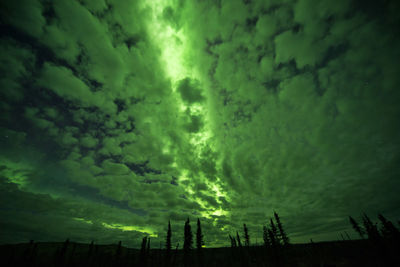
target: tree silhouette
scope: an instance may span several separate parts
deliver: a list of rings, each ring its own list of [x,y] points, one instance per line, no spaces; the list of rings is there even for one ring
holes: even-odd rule
[[[268,229],[267,228],[268,234],[268,238],[269,236],[270,243],[272,247],[276,247],[276,246],[278,243],[276,239],[276,237],[273,231],[274,230]]]
[[[283,245],[287,246],[289,243],[289,239],[286,234],[284,230],[278,214],[275,212],[274,211],[274,216],[277,223],[277,224],[279,231],[279,235],[281,240],[283,244]]]
[[[377,227],[377,224],[372,222],[368,216],[364,213],[363,214],[363,218],[362,216],[364,226],[367,233],[368,237],[371,241],[378,241],[380,238],[381,237],[379,231]]]
[[[231,242],[231,248],[233,248],[237,246],[235,237],[232,237],[229,233],[229,237]]]
[[[197,226],[196,239],[196,246],[198,250],[200,250],[204,244],[203,236],[201,228],[200,220],[198,218],[197,222]]]
[[[121,257],[122,251],[122,243],[123,242],[119,241],[116,251],[115,256],[115,261],[116,265],[115,263],[116,266],[120,266]]]
[[[184,266],[190,266],[190,253],[192,248],[193,242],[193,238],[190,223],[189,218],[187,218],[184,228],[184,244],[183,248],[184,258]]]
[[[270,242],[268,234],[268,228],[265,226],[263,226],[263,238],[265,247],[269,248],[268,247],[270,246]]]
[[[238,233],[237,231],[236,233],[236,239],[238,243],[238,246],[241,247],[242,247],[242,246],[239,234]]]
[[[399,239],[400,235],[400,233],[398,229],[394,226],[392,222],[386,219],[382,214],[378,214],[378,218],[381,222],[383,227],[381,229],[382,236],[387,239]]]
[[[145,266],[146,264],[146,248],[147,240],[147,236],[146,236],[144,237],[143,237],[141,246],[139,259],[140,263],[140,266]]]
[[[151,258],[149,257],[151,256],[150,253],[150,236],[147,241],[146,257],[146,258],[148,262]]]
[[[270,228],[274,238],[273,239],[275,245],[279,245],[280,243],[279,237],[278,235],[278,231],[274,223],[272,217],[270,220]],[[272,240],[271,237],[270,239]]]
[[[245,246],[249,247],[250,245],[250,238],[248,233],[248,229],[246,225],[247,224],[243,224],[244,230]]]
[[[70,243],[69,239],[65,239],[67,240],[63,243],[63,245],[61,249],[56,251],[55,260],[55,265],[58,266],[64,266],[66,258],[66,254]]]
[[[344,232],[346,236],[347,236],[348,240],[352,240],[351,239],[349,235],[345,230]]]
[[[197,220],[197,224],[196,241],[197,252],[198,258],[199,266],[203,266],[203,258],[202,247],[204,244],[203,236],[201,228],[201,226],[199,218]]]
[[[165,266],[169,266],[171,259],[171,251],[172,247],[171,242],[171,236],[172,236],[170,220],[169,219],[168,226],[168,227],[166,239],[166,247],[165,262]]]
[[[172,262],[172,266],[175,266],[176,261],[177,257],[178,247],[179,249],[179,243],[177,243],[174,253],[174,254]]]
[[[363,230],[355,219],[350,216],[349,215],[349,220],[354,230],[360,235],[363,240],[364,238],[364,234],[365,234],[364,230]]]

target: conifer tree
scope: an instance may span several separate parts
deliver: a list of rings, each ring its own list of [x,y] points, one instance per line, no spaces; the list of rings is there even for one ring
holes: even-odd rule
[[[165,265],[168,266],[169,266],[171,259],[171,251],[172,247],[171,242],[171,236],[172,236],[170,220],[169,219],[168,226],[168,227],[166,239],[166,248],[165,261]]]
[[[201,226],[199,218],[198,217],[197,224],[196,241],[196,246],[198,250],[200,250],[204,244],[203,236],[201,228]]]
[[[242,246],[239,234],[238,233],[237,231],[236,233],[236,239],[239,247],[243,247]]]
[[[348,240],[352,240],[351,239],[349,235],[346,231],[344,231],[345,235],[346,235]]]
[[[198,258],[199,266],[203,266],[203,258],[202,247],[204,244],[203,236],[202,233],[201,226],[199,218],[198,217],[197,224],[196,240],[197,254]]]
[[[379,240],[381,236],[380,235],[376,224],[373,223],[368,216],[364,213],[363,214],[363,218],[362,216],[364,226],[368,235],[368,238],[373,241],[375,241]]]
[[[123,242],[119,241],[116,251],[115,257],[117,262],[119,261],[122,251],[122,243]]]
[[[274,223],[272,217],[270,220],[270,228],[272,233],[274,237],[274,239],[273,239],[276,245],[279,245],[280,244],[280,240],[278,235],[278,231]]]
[[[88,254],[90,257],[93,253],[94,246],[94,242],[92,239],[90,246],[89,244],[89,249]]]
[[[147,240],[147,236],[144,236],[142,240],[142,242],[141,246],[139,259],[140,263],[140,266],[145,266],[146,264],[146,250]]]
[[[185,221],[184,232],[184,243],[183,247],[184,259],[184,266],[190,266],[190,253],[192,248],[193,242],[193,238],[190,223],[189,219],[188,217],[186,223]]]
[[[184,250],[188,250],[192,249],[193,243],[193,238],[190,223],[189,219],[188,217],[185,223],[184,230],[184,247],[183,245]]]
[[[278,243],[276,239],[276,235],[274,234],[273,230],[269,229],[267,229],[268,233],[268,235],[270,242],[271,246],[274,248],[276,247]]]
[[[248,229],[246,225],[247,224],[243,224],[244,230],[245,246],[248,247],[250,246],[250,238],[248,233]]]
[[[364,231],[360,226],[356,220],[350,216],[349,215],[349,220],[353,228],[361,237],[363,240],[365,232]]]
[[[268,247],[270,246],[270,242],[268,234],[268,228],[265,226],[263,226],[263,238],[265,247],[269,248]]]
[[[229,236],[231,244],[231,248],[237,247],[236,246],[236,241],[234,237],[232,237],[229,233]]]
[[[381,232],[384,238],[389,239],[399,239],[400,235],[400,233],[398,229],[394,226],[392,222],[386,219],[382,214],[378,214],[378,218],[381,222],[383,227],[381,228]]]
[[[282,224],[278,215],[275,211],[274,213],[274,215],[278,228],[279,232],[279,236],[283,244],[283,245],[287,246],[289,243],[289,239],[284,231]]]
[[[174,253],[172,263],[171,267],[172,266],[176,266],[176,262],[178,249],[179,247],[179,243],[177,243]]]

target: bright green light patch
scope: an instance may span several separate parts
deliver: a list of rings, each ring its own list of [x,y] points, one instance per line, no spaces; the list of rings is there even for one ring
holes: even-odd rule
[[[18,188],[24,188],[28,183],[28,174],[32,171],[32,167],[29,165],[25,163],[17,162],[10,161],[4,158],[3,157],[0,161],[5,168],[1,169],[0,172],[0,176],[4,177],[11,183],[17,184]]]
[[[170,26],[166,22],[162,20],[163,11],[168,5],[168,1],[148,1],[147,4],[152,11],[152,19],[148,26],[155,44],[158,44],[161,51],[161,59],[165,65],[164,69],[166,73],[171,79],[173,83],[186,77],[188,73],[183,63],[183,54],[186,41],[182,31],[177,31]]]
[[[147,234],[151,237],[158,237],[158,235],[151,229],[145,227],[137,226],[126,225],[118,224],[109,224],[102,222],[103,227],[111,229],[118,229],[124,231],[134,231],[141,232]]]
[[[75,217],[77,218],[73,218],[74,220],[85,223],[89,224],[93,224],[94,223],[90,220],[87,220],[83,218],[79,218]]]
[[[212,215],[219,216],[227,215],[228,213],[228,212],[221,209],[217,209],[219,210],[214,210],[216,211],[212,212]]]
[[[199,150],[201,150],[201,145],[206,144],[209,139],[210,138],[212,134],[211,131],[201,131],[203,132],[193,133],[190,139],[190,143],[195,146],[199,148]],[[198,151],[199,154],[201,152],[199,151]]]
[[[162,19],[165,8],[171,5],[170,1],[165,1],[158,0],[154,1],[149,1],[145,4],[152,12],[151,20],[149,21],[148,28],[154,43],[161,50],[160,61],[162,62],[165,73],[172,82],[172,92],[180,113],[185,113],[192,116],[201,116],[203,121],[202,131],[190,134],[189,141],[190,145],[194,147],[195,154],[200,157],[203,149],[209,142],[213,135],[208,125],[209,119],[207,110],[203,103],[192,103],[189,105],[183,102],[181,97],[176,89],[182,79],[188,78],[193,79],[200,80],[196,68],[187,63],[185,59],[185,55],[189,50],[188,41],[182,30],[177,30]],[[207,208],[208,203],[200,198],[194,197],[195,192],[190,184],[184,187],[189,198],[198,203],[203,208]],[[190,180],[190,171],[180,168],[175,160],[172,166],[180,170],[180,174],[177,182],[185,184]],[[202,216],[211,219],[212,215],[217,216],[222,216],[227,214],[228,212],[221,209],[216,209],[212,208],[202,212]],[[216,199],[219,203],[219,197],[226,197],[226,195],[216,183],[208,184]],[[135,230],[149,233],[148,230],[142,229],[135,227],[116,225],[105,225],[105,227],[127,230]],[[169,152],[166,148],[162,151]],[[207,181],[207,177],[203,178]]]

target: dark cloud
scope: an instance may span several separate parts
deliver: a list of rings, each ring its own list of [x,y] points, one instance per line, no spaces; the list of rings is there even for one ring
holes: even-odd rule
[[[177,88],[180,94],[183,101],[189,104],[198,103],[204,101],[204,97],[203,97],[201,89],[199,86],[199,82],[195,80],[193,80],[189,78],[184,78],[186,79],[181,80]]]

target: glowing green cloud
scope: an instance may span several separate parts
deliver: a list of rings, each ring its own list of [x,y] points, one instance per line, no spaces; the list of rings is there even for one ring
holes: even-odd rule
[[[154,45],[158,47],[160,51],[160,60],[163,64],[163,68],[167,76],[171,80],[173,92],[172,93],[182,115],[199,116],[203,119],[203,126],[200,131],[189,133],[188,141],[192,147],[196,157],[200,156],[205,145],[212,147],[212,131],[209,125],[209,118],[210,114],[207,110],[208,103],[203,100],[207,93],[206,89],[200,78],[197,68],[187,63],[185,59],[191,48],[188,45],[188,41],[183,28],[178,29],[163,19],[164,12],[174,4],[173,1],[160,1],[149,1],[145,4],[151,11],[151,19],[148,24],[148,30],[152,38]],[[191,201],[196,201],[202,208],[206,208],[206,202],[199,197],[195,197],[194,184],[190,184],[190,171],[180,166],[175,162],[173,166],[180,171],[179,182],[188,182],[185,188]],[[208,181],[208,177],[201,176],[200,174],[195,174],[205,181],[212,192],[216,192],[216,194],[209,194],[218,201],[218,197],[227,196],[215,181]],[[228,213],[221,209],[211,210],[202,212],[201,215],[207,218],[211,218],[210,215],[220,216]],[[191,80],[196,82],[196,84],[192,84]]]
[[[108,224],[103,222],[102,225],[104,227],[110,229],[116,229],[124,231],[134,231],[141,232],[145,234],[147,234],[151,237],[158,237],[158,235],[151,229],[147,227],[134,226],[130,225],[114,224]]]

